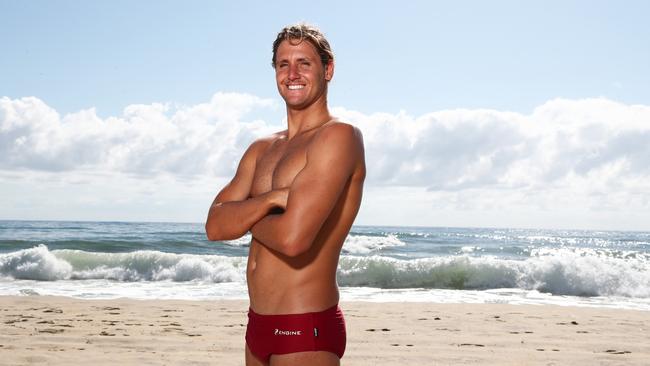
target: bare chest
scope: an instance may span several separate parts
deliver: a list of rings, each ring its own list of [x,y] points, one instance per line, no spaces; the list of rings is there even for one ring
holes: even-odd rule
[[[270,146],[257,162],[251,192],[253,197],[271,190],[289,187],[297,175],[306,165],[307,149],[308,141],[277,141]]]

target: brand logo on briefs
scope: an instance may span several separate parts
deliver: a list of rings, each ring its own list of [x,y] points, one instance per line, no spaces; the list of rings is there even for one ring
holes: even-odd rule
[[[281,330],[276,328],[274,331],[274,335],[287,336],[296,336],[294,335],[300,336],[302,333],[302,331],[298,330],[299,331],[291,330]]]

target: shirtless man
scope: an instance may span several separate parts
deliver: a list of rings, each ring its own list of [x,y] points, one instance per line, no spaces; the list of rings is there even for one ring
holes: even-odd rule
[[[247,279],[250,302],[249,319],[246,335],[246,365],[339,365],[345,348],[345,325],[342,312],[338,306],[339,296],[336,273],[340,251],[359,209],[365,175],[364,149],[361,132],[351,125],[338,121],[330,114],[327,104],[327,90],[334,71],[333,54],[327,41],[319,30],[309,25],[299,24],[284,28],[278,35],[273,45],[273,63],[278,91],[286,103],[288,129],[256,141],[245,151],[233,180],[219,192],[210,208],[206,224],[206,232],[209,240],[229,240],[239,238],[250,230],[252,234],[247,267]]]

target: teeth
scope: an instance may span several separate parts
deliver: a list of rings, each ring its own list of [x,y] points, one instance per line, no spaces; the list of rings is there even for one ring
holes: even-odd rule
[[[288,85],[288,89],[291,90],[296,90],[304,88],[304,85]]]

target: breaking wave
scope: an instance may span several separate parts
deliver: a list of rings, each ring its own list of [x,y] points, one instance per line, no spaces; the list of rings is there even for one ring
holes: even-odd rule
[[[369,256],[345,255],[341,257],[338,275],[339,285],[349,287],[368,287],[394,289],[448,289],[479,290],[509,288],[532,290],[559,295],[590,296],[616,296],[636,298],[650,298],[650,258],[645,254],[589,249],[564,248],[552,249],[533,250],[530,257],[521,260],[485,256],[455,255],[405,260],[376,255]],[[216,283],[231,282],[245,283],[246,257],[165,253],[157,251],[136,251],[128,253],[105,253],[66,249],[50,251],[44,244],[0,255],[0,278],[41,281],[102,279],[123,282],[148,281],[203,281]],[[357,243],[347,244],[347,253],[357,253],[381,246],[384,238],[375,242],[361,240]]]
[[[0,276],[21,279],[49,281],[57,280],[106,279],[125,282],[140,281],[157,281],[168,280],[179,281],[206,280],[214,282],[228,282],[243,281],[245,276],[246,259],[241,257],[230,257],[214,255],[175,254],[155,251],[138,251],[127,253],[101,253],[67,249],[50,251],[44,244],[36,247],[0,255]]]
[[[590,296],[617,296],[643,298],[650,298],[650,261],[644,257],[630,258],[609,256],[609,253],[600,253],[587,250],[558,249],[539,252],[524,260],[519,260],[490,257],[474,257],[462,255],[408,260],[403,260],[379,256],[361,257],[343,257],[340,262],[338,277],[340,286],[359,286],[385,288],[424,288],[472,290],[481,290],[503,288],[513,288],[538,291],[559,295]]]

